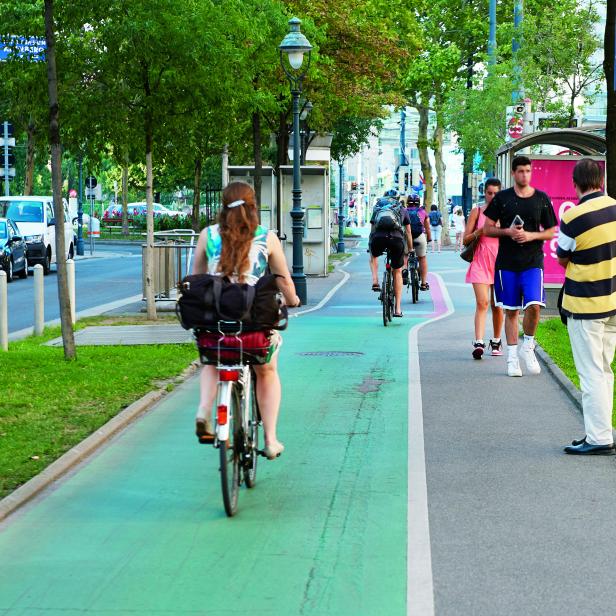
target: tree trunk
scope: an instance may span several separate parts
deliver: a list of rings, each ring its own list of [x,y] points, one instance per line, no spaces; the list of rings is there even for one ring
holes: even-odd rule
[[[429,158],[428,150],[429,142],[428,138],[429,108],[417,103],[416,108],[419,114],[418,133],[417,146],[419,153],[420,163],[425,184],[424,201],[425,206],[429,208],[433,201],[433,176],[431,164]]]
[[[567,125],[570,128],[574,128],[575,112],[576,86],[576,80],[574,75],[573,78],[573,83],[571,89],[571,95],[569,103],[569,115]]]
[[[201,192],[202,162],[202,159],[200,156],[195,159],[194,187],[192,213],[192,227],[195,232],[200,232],[200,214]]]
[[[129,173],[128,160],[128,156],[125,156],[123,165],[122,166],[122,231],[125,236],[129,236],[128,211],[128,177]]]
[[[146,201],[147,205],[146,224],[146,233],[147,231],[144,269],[145,273],[145,290],[147,318],[151,320],[156,320],[157,316],[156,309],[154,287],[154,234],[153,211],[153,165],[152,160],[153,138],[153,122],[150,110],[146,111],[145,132],[146,182]]]
[[[262,158],[261,135],[261,119],[260,112],[257,111],[252,114],[253,142],[254,162],[255,166],[254,185],[258,213],[260,222],[261,216],[260,208],[261,204],[262,182]]]
[[[444,131],[441,114],[437,112],[437,121],[433,136],[433,147],[438,186],[438,207],[442,217],[443,226],[442,227],[442,244],[446,246],[451,244],[449,233],[449,213],[446,200],[446,168],[443,157],[443,143]],[[426,209],[432,205],[427,203]]]
[[[228,181],[228,173],[229,153],[228,144],[225,144],[223,148],[222,157],[222,170],[221,187],[223,190],[226,186]]]
[[[276,223],[277,230],[279,237],[282,233],[282,191],[281,166],[286,165],[288,161],[288,132],[286,118],[286,114],[282,112],[279,115],[279,123],[276,135],[277,150],[275,172],[276,170],[276,192],[277,190]]]
[[[74,360],[76,355],[67,276],[66,257],[66,249],[64,231],[64,208],[62,198],[62,185],[61,150],[59,120],[59,108],[55,51],[55,27],[53,13],[53,0],[45,0],[45,27],[49,106],[49,130],[51,150],[52,186],[54,209],[54,215],[56,223],[55,244],[57,269],[58,291],[60,310],[61,327],[65,360]]]
[[[610,0],[607,4],[607,10],[604,43],[604,48],[605,52],[603,65],[606,79],[607,91],[607,107],[606,130],[607,153],[606,168],[607,192],[611,197],[616,198],[616,91],[614,85],[615,62],[613,50],[615,49],[616,29],[616,2]]]
[[[27,129],[27,140],[26,161],[25,172],[24,195],[29,196],[33,195],[34,165],[35,167],[35,148],[36,126],[33,119],[30,118]]]

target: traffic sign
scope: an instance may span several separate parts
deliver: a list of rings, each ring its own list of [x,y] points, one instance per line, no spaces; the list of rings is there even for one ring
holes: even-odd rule
[[[0,37],[0,61],[4,61],[15,58],[25,59],[34,62],[45,61],[46,43],[45,38],[39,37],[31,37],[10,35]]]
[[[97,179],[93,176],[88,176],[86,179],[86,187],[89,189],[94,189],[97,185]]]

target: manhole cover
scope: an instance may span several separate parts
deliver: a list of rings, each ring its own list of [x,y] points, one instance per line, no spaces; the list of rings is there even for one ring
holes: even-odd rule
[[[342,356],[360,356],[365,354],[362,352],[358,352],[336,351],[321,351],[317,352],[306,352],[298,353],[298,355],[305,356],[335,357]]]

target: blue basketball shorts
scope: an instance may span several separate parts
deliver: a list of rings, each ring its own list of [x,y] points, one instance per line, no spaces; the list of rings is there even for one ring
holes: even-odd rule
[[[532,268],[517,272],[505,270],[496,270],[494,287],[496,304],[504,309],[511,310],[525,309],[530,305],[536,304],[545,307],[545,295],[543,273],[543,269],[539,268]]]

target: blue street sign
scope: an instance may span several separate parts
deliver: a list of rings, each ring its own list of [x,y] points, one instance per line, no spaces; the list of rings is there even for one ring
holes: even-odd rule
[[[12,36],[8,36],[0,39],[0,61],[5,61],[15,57],[28,60],[34,62],[45,61],[46,42],[44,38],[38,37]]]

